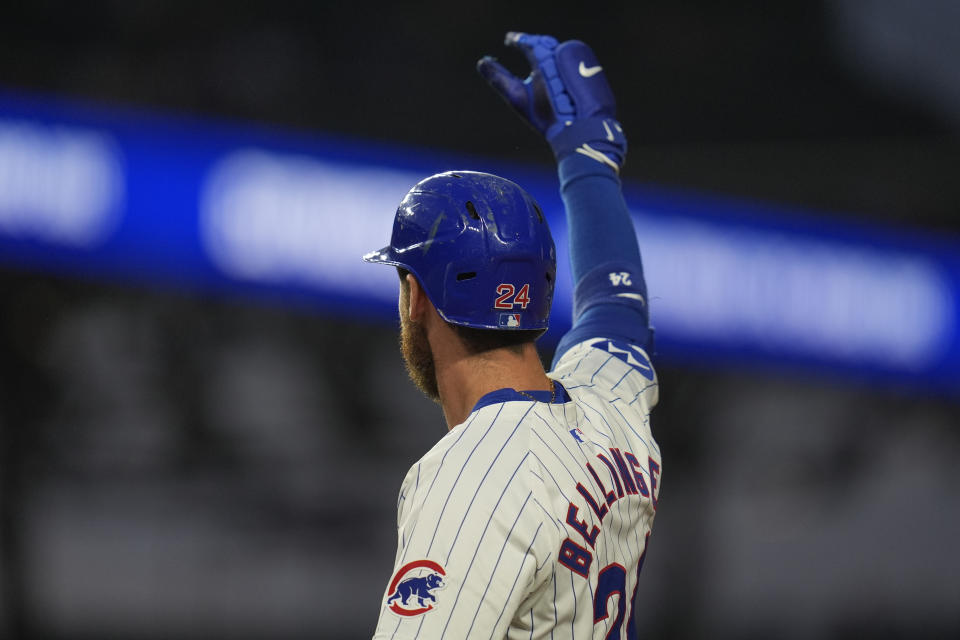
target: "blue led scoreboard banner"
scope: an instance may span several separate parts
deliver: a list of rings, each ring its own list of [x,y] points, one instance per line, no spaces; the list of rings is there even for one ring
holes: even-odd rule
[[[554,318],[546,342],[555,342],[570,325],[571,288],[566,253],[566,227],[553,168],[532,169],[493,161],[272,129],[169,117],[0,93],[0,261],[21,267],[193,290],[198,293],[251,296],[272,302],[315,306],[328,312],[395,319],[397,284],[395,274],[362,263],[359,256],[388,242],[395,208],[409,187],[427,175],[448,169],[475,169],[501,174],[525,186],[541,203],[556,237],[560,264]],[[635,220],[645,265],[659,355],[671,361],[783,368],[954,392],[960,389],[960,238],[834,222],[783,209],[668,192],[627,184],[624,189]]]

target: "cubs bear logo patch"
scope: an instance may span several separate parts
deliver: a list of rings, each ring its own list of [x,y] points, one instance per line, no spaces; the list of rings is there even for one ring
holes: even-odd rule
[[[408,617],[421,615],[432,610],[438,598],[431,592],[443,588],[445,584],[443,579],[446,575],[442,566],[430,560],[420,559],[406,564],[397,571],[390,582],[387,599],[385,604],[389,610],[398,615]]]

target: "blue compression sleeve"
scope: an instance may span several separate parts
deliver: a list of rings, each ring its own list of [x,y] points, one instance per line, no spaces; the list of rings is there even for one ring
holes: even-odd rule
[[[560,187],[565,208],[570,240],[570,253],[573,279],[576,284],[596,266],[606,261],[622,261],[633,262],[639,265],[641,260],[634,227],[621,191],[620,181],[613,169],[586,156],[574,153],[563,159],[559,164]]]
[[[652,332],[650,328],[642,264],[633,224],[622,194],[620,181],[613,169],[586,156],[575,153],[561,160],[559,166],[561,193],[564,202],[570,242],[570,257],[574,284],[574,326],[561,340],[554,359],[555,363],[572,345],[592,337],[618,338],[651,350]]]

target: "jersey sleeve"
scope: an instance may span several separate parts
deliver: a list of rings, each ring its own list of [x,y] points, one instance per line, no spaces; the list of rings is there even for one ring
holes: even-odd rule
[[[640,415],[644,421],[658,401],[659,387],[657,376],[649,355],[642,347],[617,336],[589,338],[569,346],[557,360],[550,376],[560,382],[574,396],[582,396],[582,390],[615,403],[617,410]]]
[[[468,422],[452,430],[406,477],[398,511],[398,550],[391,578],[387,585],[374,638],[438,638],[503,637],[528,600],[549,577],[550,561],[558,544],[556,527],[546,517],[535,481],[531,481],[530,459],[526,439],[530,436],[518,411],[531,405],[515,402],[488,406],[472,414]]]

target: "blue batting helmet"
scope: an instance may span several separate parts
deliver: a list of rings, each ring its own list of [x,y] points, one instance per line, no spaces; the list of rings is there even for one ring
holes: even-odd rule
[[[444,320],[454,324],[477,328],[527,330],[547,329],[556,272],[555,246],[543,213],[531,196],[515,183],[491,174],[469,171],[450,171],[426,178],[409,191],[397,209],[390,245],[362,257],[367,262],[395,265],[413,273]]]

